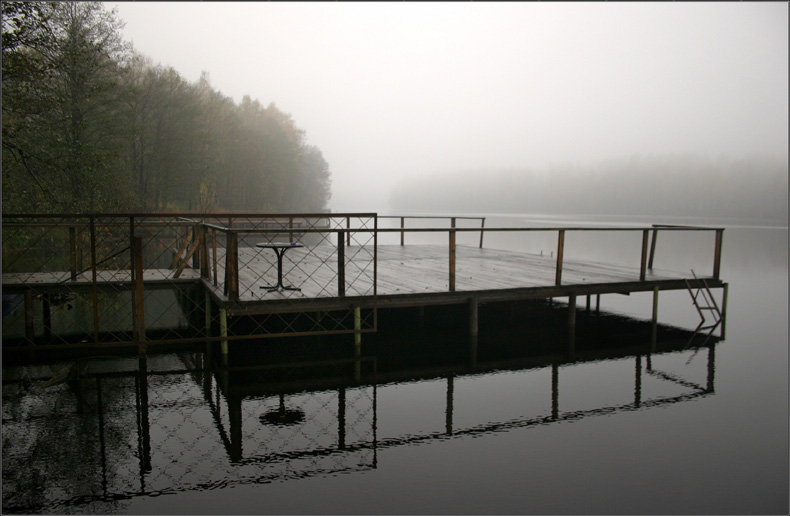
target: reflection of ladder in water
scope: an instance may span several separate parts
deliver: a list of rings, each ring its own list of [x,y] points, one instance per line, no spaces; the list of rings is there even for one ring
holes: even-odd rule
[[[698,278],[692,268],[691,272],[694,278],[694,286],[691,280],[687,279],[685,281],[693,303],[699,313],[701,320],[699,324],[695,329],[694,334],[689,342],[701,331],[706,330],[710,330],[705,340],[706,342],[713,332],[722,322],[722,314],[705,280]],[[704,312],[710,313],[714,321],[713,324],[705,326],[707,319]]]

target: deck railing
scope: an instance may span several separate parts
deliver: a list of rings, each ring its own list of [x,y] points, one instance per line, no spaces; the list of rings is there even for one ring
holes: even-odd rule
[[[431,228],[419,227],[405,228],[402,223],[400,228],[379,228],[378,233],[401,233],[401,245],[403,245],[404,233],[446,233],[448,237],[448,249],[449,291],[455,291],[456,283],[456,233],[473,232],[480,232],[480,249],[482,245],[484,233],[507,232],[525,233],[534,232],[557,233],[556,253],[555,286],[562,284],[566,234],[573,232],[604,232],[641,233],[641,247],[639,267],[639,280],[645,282],[647,271],[653,269],[658,232],[715,232],[715,242],[712,262],[713,268],[711,277],[719,280],[720,274],[723,234],[724,228],[712,227],[669,225],[654,225],[650,228],[620,227],[502,227],[484,228],[485,218],[481,218],[481,228],[460,228],[455,225],[455,217],[448,217],[451,221],[451,228]],[[387,217],[404,219],[409,217]]]
[[[641,235],[638,251],[638,280],[643,282],[654,264],[659,233],[715,233],[711,278],[720,279],[723,228],[657,225],[646,227],[485,227],[485,217],[428,217],[408,216],[380,217],[373,213],[325,214],[241,214],[143,213],[129,214],[3,215],[3,339],[41,348],[51,346],[142,345],[191,341],[225,341],[288,334],[375,331],[375,311],[362,316],[353,308],[353,299],[375,299],[378,293],[378,236],[389,233],[399,234],[403,246],[406,233],[442,233],[447,244],[448,291],[456,291],[458,233],[480,233],[479,248],[486,233],[555,233],[554,286],[563,285],[567,234],[605,232]],[[287,275],[302,291],[264,294],[260,286],[274,281],[277,260],[262,256],[255,243],[282,241],[302,243],[304,248],[289,253]],[[273,313],[250,329],[216,307],[238,307],[235,315]],[[407,219],[447,220],[450,227],[406,227]],[[315,302],[317,298],[351,300],[341,314]],[[379,228],[378,218],[399,219],[401,227]],[[480,221],[479,227],[457,227],[459,219]],[[170,314],[177,304],[180,316]]]
[[[324,310],[318,315],[297,307],[303,296],[273,293],[268,300],[261,296],[260,282],[269,282],[277,267],[272,263],[251,275],[245,266],[260,253],[254,243],[284,240],[303,243],[305,252],[289,263],[294,272],[305,275],[315,288],[347,295],[375,297],[375,214],[237,214],[139,213],[127,214],[4,215],[2,220],[3,334],[5,349],[42,349],[72,347],[148,345],[192,341],[221,342],[302,333],[349,333],[375,330],[375,313],[350,309]],[[250,328],[218,307],[237,304],[241,295],[258,297],[261,303],[279,299],[278,313]],[[246,275],[246,291],[240,291],[239,274]],[[360,274],[373,277],[371,290],[369,281],[357,281]],[[319,281],[314,263],[322,267]],[[327,263],[327,253],[335,258],[333,263]],[[347,240],[353,244],[351,250],[344,245]],[[346,220],[354,221],[350,230]]]
[[[473,231],[480,231],[479,248],[483,248],[483,241],[486,217],[458,216],[380,216],[379,219],[399,219],[400,223],[400,244],[401,246],[405,245],[405,233],[410,230],[405,227],[406,220],[444,220],[449,221],[451,229],[456,227],[458,220],[469,220],[480,221],[480,228]]]

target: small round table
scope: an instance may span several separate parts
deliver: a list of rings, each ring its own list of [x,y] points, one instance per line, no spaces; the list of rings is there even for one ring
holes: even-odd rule
[[[259,288],[266,288],[268,292],[283,290],[301,291],[301,289],[291,286],[287,286],[282,283],[282,260],[285,253],[288,249],[305,247],[301,244],[295,243],[284,243],[280,244],[276,243],[258,243],[255,247],[272,249],[277,255],[278,278],[277,285],[263,285]]]

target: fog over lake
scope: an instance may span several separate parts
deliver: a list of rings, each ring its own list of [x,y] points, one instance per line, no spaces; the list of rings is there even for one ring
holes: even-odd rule
[[[387,210],[392,188],[428,176],[449,177],[444,186],[503,171],[558,177],[579,169],[593,175],[600,162],[693,154],[701,159],[769,159],[786,165],[788,150],[788,8],[786,3],[491,3],[382,3],[363,4],[275,3],[109,3],[126,23],[124,35],[138,51],[178,71],[187,80],[196,82],[205,70],[215,88],[238,102],[246,95],[292,114],[311,144],[318,146],[331,167],[333,185],[332,210]],[[762,181],[760,170],[751,172],[754,182]]]

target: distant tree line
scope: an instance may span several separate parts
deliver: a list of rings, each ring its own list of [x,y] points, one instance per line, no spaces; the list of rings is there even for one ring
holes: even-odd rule
[[[115,11],[107,11],[100,2],[2,2],[2,212],[40,212],[44,213],[189,210],[202,211],[213,209],[282,212],[324,210],[331,195],[329,167],[318,147],[305,144],[304,133],[287,113],[245,97],[239,105],[213,88],[206,73],[195,83],[186,82],[172,67],[156,65],[121,39],[121,23]]]
[[[713,157],[690,154],[639,156],[604,161],[592,166],[556,165],[547,170],[529,170],[491,171],[423,177],[402,182],[392,192],[391,205],[395,209],[418,210],[567,214],[630,215],[703,217],[716,217],[787,224],[788,215],[788,165],[786,157],[751,156],[736,158],[723,156]]]

